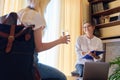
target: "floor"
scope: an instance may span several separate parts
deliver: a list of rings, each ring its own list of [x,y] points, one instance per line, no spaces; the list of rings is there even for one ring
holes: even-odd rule
[[[82,80],[82,78],[77,77],[67,76],[67,80]]]

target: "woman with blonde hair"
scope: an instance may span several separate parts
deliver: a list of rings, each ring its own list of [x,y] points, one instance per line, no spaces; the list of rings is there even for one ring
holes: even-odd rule
[[[37,62],[37,55],[38,55],[37,53],[42,51],[47,50],[59,44],[68,44],[69,41],[70,43],[70,35],[66,35],[62,36],[58,39],[54,41],[47,43],[43,43],[42,40],[42,32],[46,25],[45,19],[44,18],[44,14],[47,6],[50,1],[51,0],[28,0],[28,7],[19,11],[18,13],[20,20],[18,22],[19,25],[20,21],[26,26],[33,25],[35,25],[34,29],[33,27],[34,32],[34,36],[35,50],[35,61],[38,67],[40,74],[42,78],[42,80],[66,80],[66,78],[64,74],[56,69],[53,68],[42,64]]]

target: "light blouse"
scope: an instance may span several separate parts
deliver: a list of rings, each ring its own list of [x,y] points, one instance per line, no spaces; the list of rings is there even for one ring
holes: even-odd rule
[[[96,59],[94,58],[93,60],[87,59],[83,59],[84,56],[86,56],[82,54],[82,52],[86,52],[95,50],[102,51],[103,51],[103,44],[101,40],[102,39],[100,39],[95,36],[91,39],[90,39],[85,35],[81,35],[83,36],[79,36],[76,42],[75,49],[76,49],[77,59],[76,64],[84,64],[85,62],[89,62],[94,60],[95,61],[100,61],[102,58],[103,54],[100,55],[100,59]]]
[[[29,8],[25,8],[25,9],[20,10],[18,13],[19,18],[17,22],[18,25],[21,24],[22,21],[22,24],[26,25],[24,26],[35,25],[34,29],[32,30],[35,30],[41,27],[42,26],[46,26],[46,24],[43,16],[40,15],[40,13],[34,10]]]

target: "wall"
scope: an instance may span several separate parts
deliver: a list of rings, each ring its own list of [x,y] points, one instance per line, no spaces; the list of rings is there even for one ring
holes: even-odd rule
[[[112,42],[106,43],[106,57],[105,61],[108,62],[112,61],[114,59],[119,56],[120,56],[120,41],[116,42]],[[111,66],[109,70],[109,75],[112,74],[112,73],[114,70],[116,66]]]
[[[116,25],[118,26],[112,26],[105,28],[100,29],[101,31],[101,36],[104,37],[118,36],[120,36],[120,25]],[[116,0],[116,1],[109,3],[109,7],[112,8],[119,6],[120,6],[120,0]],[[120,13],[120,12],[115,14],[110,15],[110,16],[119,15]]]
[[[110,43],[106,43],[106,60],[105,58],[106,62],[108,62],[115,58],[115,57],[120,56],[120,42],[112,42]]]

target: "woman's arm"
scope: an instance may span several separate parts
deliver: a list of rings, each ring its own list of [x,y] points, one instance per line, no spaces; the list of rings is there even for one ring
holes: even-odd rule
[[[56,40],[48,43],[42,43],[42,32],[44,28],[45,27],[40,27],[39,29],[35,30],[34,31],[34,37],[35,43],[36,51],[39,52],[50,49],[51,48],[59,44],[63,44],[66,43],[66,45],[69,41],[70,43],[70,36],[69,35],[63,36]]]
[[[97,61],[100,60],[98,61],[102,60],[103,56],[103,54],[97,56],[96,53],[90,53],[92,57],[93,56],[96,62]],[[102,51],[103,51],[103,45],[102,40],[99,39],[97,43],[97,49],[95,50]]]
[[[81,42],[82,44],[81,39],[82,38],[78,37],[76,43],[75,47],[77,55],[81,56],[82,57],[83,57],[91,51],[83,51],[81,47],[82,46]]]

